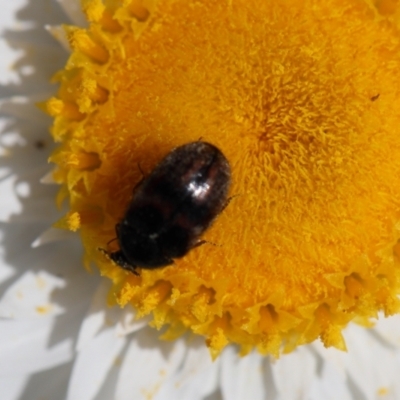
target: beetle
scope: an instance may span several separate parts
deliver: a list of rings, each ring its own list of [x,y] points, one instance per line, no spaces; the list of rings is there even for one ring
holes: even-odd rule
[[[177,147],[164,157],[148,176],[143,178],[135,188],[131,201],[121,221],[116,226],[116,234],[120,249],[114,252],[108,253],[110,259],[123,268],[137,274],[137,268],[148,269],[154,269],[173,264],[175,258],[181,258],[194,248],[206,242],[199,238],[229,202],[227,198],[231,180],[231,170],[228,160],[218,148],[210,143],[199,140]]]

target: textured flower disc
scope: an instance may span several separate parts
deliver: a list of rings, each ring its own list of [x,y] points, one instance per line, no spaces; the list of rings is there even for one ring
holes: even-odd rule
[[[199,1],[86,1],[82,3],[90,24],[88,29],[65,27],[73,52],[65,68],[56,77],[62,83],[57,97],[47,102],[47,109],[55,118],[52,134],[61,144],[50,160],[58,164],[53,177],[62,185],[58,201],[68,198],[71,212],[57,225],[80,231],[86,251],[86,265],[95,262],[102,274],[114,281],[109,304],[132,305],[143,315],[152,313],[154,327],[170,326],[164,337],[173,338],[187,330],[205,336],[213,357],[229,342],[240,344],[243,354],[255,346],[262,353],[278,354],[283,345],[285,352],[320,337],[325,345],[346,348],[340,332],[351,319],[366,322],[381,309],[387,315],[399,312],[400,271],[396,244],[400,236],[400,39],[397,7],[381,0],[376,8],[368,1]],[[207,244],[195,249],[173,265],[135,275],[112,263],[98,248],[115,251],[115,225],[121,220],[143,169],[146,175],[174,147],[201,138],[218,146],[230,161],[233,177],[231,195],[236,195],[203,238],[218,245]]]

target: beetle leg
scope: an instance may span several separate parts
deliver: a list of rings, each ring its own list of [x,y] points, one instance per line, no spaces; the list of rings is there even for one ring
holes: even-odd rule
[[[146,175],[142,169],[140,163],[141,162],[137,162],[138,168],[142,175],[142,180],[144,179]],[[139,184],[141,182],[140,180]]]
[[[221,245],[216,244],[216,243],[201,239],[197,240],[192,246],[191,249],[193,249],[202,246],[204,244],[209,244],[217,247],[221,247]]]
[[[108,246],[113,242],[119,239],[116,237],[107,242],[107,246]]]
[[[140,275],[137,270],[137,267],[130,265],[126,260],[124,256],[121,251],[117,251],[111,253],[106,250],[102,248],[98,248],[98,250],[102,252],[104,254],[111,260],[115,263],[122,268],[131,272],[138,276],[140,276]]]
[[[237,195],[233,195],[228,198],[225,203],[222,209],[221,208],[221,213],[227,208],[233,198],[234,199],[236,197],[240,196],[240,194],[235,194]]]
[[[121,251],[117,251],[108,254],[109,258],[122,268],[131,272],[138,276],[140,275],[137,271],[137,267],[130,264],[128,262],[125,257]]]

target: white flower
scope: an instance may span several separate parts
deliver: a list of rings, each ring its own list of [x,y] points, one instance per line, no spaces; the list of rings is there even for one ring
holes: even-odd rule
[[[203,399],[269,399],[284,400],[359,399],[400,399],[400,318],[381,319],[372,330],[352,325],[345,331],[348,353],[325,348],[319,343],[301,347],[275,361],[254,352],[243,358],[238,357],[236,348],[228,346],[214,363],[202,339],[197,337],[185,337],[172,342],[161,341],[157,331],[147,326],[147,319],[134,320],[134,310],[128,309],[107,308],[108,283],[94,274],[88,274],[82,266],[80,245],[75,237],[48,228],[61,216],[53,204],[57,187],[39,183],[49,170],[47,160],[52,144],[47,132],[49,121],[35,106],[35,102],[46,99],[51,93],[49,78],[65,61],[67,54],[44,29],[44,24],[62,42],[62,32],[56,27],[67,19],[66,13],[76,24],[85,23],[76,1],[60,1],[64,14],[56,1],[40,0],[4,2],[0,16],[0,110],[1,114],[0,205],[1,248],[0,253],[0,385],[2,400],[42,399],[95,400],[126,399],[188,400]]]

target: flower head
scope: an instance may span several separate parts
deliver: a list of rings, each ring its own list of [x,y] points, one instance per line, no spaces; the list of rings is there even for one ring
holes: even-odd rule
[[[60,3],[77,26],[86,26],[76,0],[36,0],[31,2],[9,2],[0,17],[0,68],[1,72],[0,129],[1,162],[0,169],[0,282],[0,369],[2,397],[12,400],[30,398],[105,399],[113,398],[198,399],[225,398],[284,399],[296,396],[309,399],[334,398],[399,398],[399,316],[379,320],[372,330],[351,324],[343,333],[349,353],[324,348],[320,340],[301,347],[277,361],[253,352],[244,357],[238,357],[236,346],[228,346],[213,363],[200,336],[189,340],[185,337],[174,341],[159,341],[157,332],[146,325],[152,317],[133,319],[140,310],[105,306],[111,280],[103,278],[97,292],[92,291],[99,280],[81,268],[79,247],[59,240],[79,235],[57,229],[50,229],[37,237],[57,217],[53,207],[54,187],[39,185],[39,179],[47,172],[46,160],[50,145],[46,133],[46,120],[33,104],[46,95],[49,77],[55,67],[52,61],[62,62],[65,55],[43,32],[43,23],[58,24],[66,19],[59,8]],[[376,22],[392,28],[395,36],[398,16],[395,2],[388,0],[371,3],[372,12],[378,11]],[[81,213],[71,210],[67,217],[59,221],[60,226],[80,229]],[[130,14],[140,19],[135,31],[146,30],[146,14],[139,5],[131,3]],[[66,48],[69,43],[61,27],[55,25],[46,27]],[[243,193],[231,192],[236,196],[212,229],[224,224],[226,214]],[[326,12],[336,16],[338,4],[330,2]],[[216,237],[218,246],[209,246],[209,252],[225,246],[221,237]],[[393,117],[394,110],[385,109],[387,115],[381,117],[384,122]],[[309,1],[303,11],[312,15],[314,5]],[[155,8],[143,2],[149,8],[148,25]],[[374,93],[370,104],[380,101],[381,97]],[[97,5],[88,15],[93,20],[94,10],[103,10]],[[391,65],[379,56],[379,65]],[[153,164],[145,168],[141,165],[146,174],[150,172]],[[115,288],[108,296],[115,299]],[[349,9],[361,4],[352,2]],[[209,240],[212,230],[203,237]],[[41,180],[50,182],[50,175]]]
[[[400,275],[398,256],[400,194],[400,144],[398,140],[400,116],[396,111],[400,105],[400,39],[396,6],[391,12],[388,1],[373,6],[370,1],[287,2],[153,1],[83,1],[83,8],[90,23],[89,28],[65,27],[72,52],[64,70],[56,76],[61,85],[58,95],[47,102],[47,110],[55,117],[52,133],[59,146],[50,159],[57,165],[53,178],[62,185],[57,202],[68,198],[71,210],[57,225],[81,232],[87,268],[93,261],[113,283],[108,302],[135,306],[139,316],[151,314],[156,328],[168,325],[164,338],[173,338],[188,330],[205,337],[214,358],[227,343],[240,344],[243,355],[255,347],[262,353],[278,355],[283,345],[285,352],[320,338],[325,345],[345,349],[341,331],[352,320],[366,323],[381,310],[388,316],[399,311]],[[197,248],[171,266],[149,271],[142,269],[139,277],[120,269],[98,250],[115,237],[115,225],[121,220],[141,174],[138,163],[147,174],[167,152],[176,146],[202,138],[213,143],[223,150],[233,170],[233,195],[237,195],[204,237],[220,246]]]

